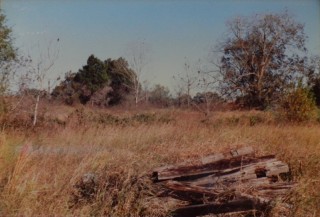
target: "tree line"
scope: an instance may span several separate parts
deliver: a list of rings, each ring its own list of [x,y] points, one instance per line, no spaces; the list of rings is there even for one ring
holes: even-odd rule
[[[70,72],[66,74],[64,80],[58,85],[54,89],[51,94],[54,99],[62,101],[70,105],[77,103],[94,105],[99,106],[111,106],[120,104],[125,101],[131,101],[134,103],[138,103],[134,91],[136,90],[135,85],[136,73],[129,66],[128,62],[122,57],[115,60],[109,59],[103,61],[93,55],[90,55],[85,65],[75,73]],[[189,95],[180,96],[175,99],[171,94],[169,88],[157,83],[151,88],[143,88],[139,82],[139,103],[149,103],[161,106],[177,105],[181,106],[187,104],[188,99],[189,100],[199,104],[205,102],[205,93],[197,93],[193,98]],[[207,93],[213,99],[219,99],[218,94],[211,92]]]
[[[45,94],[52,98],[70,105],[78,103],[104,107],[117,105],[127,102],[131,102],[136,105],[144,103],[165,106],[173,105],[183,107],[194,107],[205,113],[210,112],[213,104],[225,102],[233,102],[239,107],[261,109],[276,108],[280,107],[289,110],[307,106],[310,111],[316,105],[320,106],[320,58],[316,56],[310,56],[305,45],[307,37],[304,31],[304,25],[295,21],[286,11],[281,13],[259,14],[249,17],[238,17],[227,23],[227,31],[223,41],[212,49],[212,57],[208,64],[190,64],[186,62],[184,72],[178,73],[175,77],[176,83],[176,96],[173,97],[168,88],[162,85],[158,84],[150,88],[141,81],[141,74],[147,64],[144,43],[133,49],[129,61],[124,58],[101,60],[93,55],[89,56],[86,64],[76,72],[68,72],[60,83],[55,86],[53,90]],[[12,30],[6,25],[5,16],[0,14],[0,87],[1,101],[8,92],[10,79],[17,67],[33,61],[19,57],[18,51],[13,45]],[[53,63],[49,61],[48,65],[41,70],[40,66],[45,61],[40,61],[31,71],[40,73],[34,80],[44,79],[43,75],[49,70]],[[32,90],[39,100],[42,91],[47,92],[41,84],[37,90]],[[4,110],[4,104],[3,100],[1,104]]]

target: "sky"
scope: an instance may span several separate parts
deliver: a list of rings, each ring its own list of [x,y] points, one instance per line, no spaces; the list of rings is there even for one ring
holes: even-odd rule
[[[173,90],[175,85],[173,76],[183,72],[185,60],[192,62],[199,59],[206,60],[210,51],[224,35],[227,30],[225,23],[238,16],[248,16],[263,13],[281,12],[285,10],[294,15],[296,21],[305,24],[305,31],[309,38],[306,44],[310,54],[320,54],[320,1],[316,0],[221,0],[4,0],[0,1],[1,7],[7,17],[7,24],[12,28],[16,46],[23,55],[29,55],[34,59],[39,58],[39,54],[46,51],[49,46],[54,51],[59,50],[59,55],[49,73],[48,79],[55,80],[58,76],[62,76],[69,71],[75,72],[85,64],[88,57],[92,54],[103,60],[110,58],[115,59],[126,55],[129,45],[143,40],[148,46],[148,63],[142,74],[142,80],[146,79],[152,84],[159,83],[168,87]]]

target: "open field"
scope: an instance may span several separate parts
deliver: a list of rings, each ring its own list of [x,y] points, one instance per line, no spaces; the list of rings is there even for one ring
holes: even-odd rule
[[[319,25],[319,1],[273,1],[269,3],[257,1],[93,1],[39,1],[0,1],[0,217],[91,216],[126,217],[193,217],[197,216],[238,217],[320,217],[320,62]]]
[[[201,114],[193,111],[184,111],[171,109],[161,110],[148,110],[144,112],[135,112],[96,110],[66,107],[55,108],[34,130],[19,125],[16,120],[0,133],[0,216],[157,216],[166,216],[169,208],[174,204],[170,201],[161,201],[154,194],[147,176],[153,168],[164,165],[195,158],[237,147],[252,145],[259,154],[276,154],[279,159],[290,164],[292,178],[299,184],[288,200],[294,206],[288,209],[276,205],[272,212],[272,216],[288,216],[315,217],[320,215],[320,123],[289,124],[277,123],[273,114],[253,111],[249,112],[214,112],[210,120],[202,120]],[[83,175],[88,173],[96,174],[98,185],[94,187],[94,195],[85,197],[74,187]]]

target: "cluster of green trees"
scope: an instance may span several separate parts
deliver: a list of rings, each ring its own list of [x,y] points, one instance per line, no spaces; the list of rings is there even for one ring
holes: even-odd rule
[[[62,101],[70,105],[77,103],[94,105],[99,106],[110,106],[119,104],[125,101],[132,101],[132,103],[136,103],[135,98],[135,89],[136,91],[135,82],[136,73],[129,67],[128,63],[123,57],[115,60],[109,59],[103,61],[91,54],[87,60],[87,64],[80,69],[75,73],[70,72],[65,75],[65,79],[58,85],[54,89],[51,94],[54,99]],[[149,89],[143,89],[140,83],[139,86],[139,102],[148,103],[160,106],[168,106],[173,104],[174,100],[168,88],[162,85],[158,84]]]
[[[126,59],[120,58],[115,60],[109,59],[102,61],[93,55],[88,58],[86,65],[76,73],[67,73],[64,80],[53,90],[52,94],[53,98],[62,100],[68,104],[73,104],[78,102],[84,104],[91,103],[89,104],[103,106],[115,105],[121,102],[131,91],[133,84],[133,79],[135,75],[135,72],[129,68]]]
[[[204,69],[192,67],[188,64],[185,65],[186,73],[178,76],[184,87],[179,89],[175,98],[170,94],[169,89],[161,85],[156,85],[150,89],[142,89],[140,74],[145,63],[142,59],[133,58],[135,64],[129,64],[124,58],[101,60],[93,55],[89,56],[87,64],[76,72],[67,73],[64,80],[54,88],[51,94],[54,99],[60,100],[68,104],[78,103],[105,106],[115,105],[125,101],[131,101],[136,104],[142,101],[163,106],[174,104],[180,106],[195,106],[199,108],[198,104],[206,104],[208,110],[212,102],[221,102],[227,100],[232,100],[242,107],[264,109],[271,107],[281,107],[287,111],[294,110],[309,110],[316,105],[320,106],[320,57],[309,57],[305,45],[307,37],[304,32],[304,25],[296,22],[288,12],[271,14],[256,15],[252,17],[239,17],[229,22],[227,34],[222,43],[220,43],[214,51],[213,67]],[[17,50],[13,47],[11,31],[5,24],[5,16],[0,13],[0,96],[2,97],[6,92],[10,78],[10,74],[13,70],[12,66],[17,62]],[[192,98],[191,94],[193,86],[197,86],[198,93]]]
[[[9,85],[9,81],[12,70],[12,68],[14,64],[17,60],[17,51],[14,47],[13,44],[13,40],[11,34],[11,30],[5,23],[5,16],[0,12],[0,113],[6,110],[4,99],[4,95],[5,95]]]

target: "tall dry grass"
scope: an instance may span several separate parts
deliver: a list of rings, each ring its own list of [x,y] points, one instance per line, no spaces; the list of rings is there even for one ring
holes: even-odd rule
[[[153,168],[160,166],[203,156],[232,148],[251,145],[257,150],[258,154],[273,154],[290,165],[292,177],[298,184],[294,192],[288,199],[293,206],[289,211],[289,216],[320,216],[320,125],[316,123],[305,123],[301,125],[277,124],[270,114],[258,112],[226,112],[214,113],[211,120],[201,120],[201,114],[190,111],[167,110],[151,111],[137,115],[129,112],[106,113],[105,111],[79,110],[70,112],[63,121],[54,117],[33,130],[14,128],[9,128],[0,134],[0,216],[162,216],[166,216],[171,207],[175,206],[175,202],[157,198],[148,176]],[[92,174],[95,178],[95,184],[86,186],[90,191],[83,191],[81,181],[84,174]],[[272,212],[272,216],[281,216],[282,210],[275,208]]]

